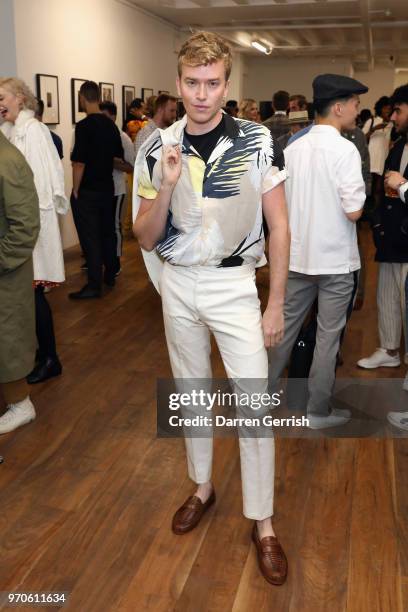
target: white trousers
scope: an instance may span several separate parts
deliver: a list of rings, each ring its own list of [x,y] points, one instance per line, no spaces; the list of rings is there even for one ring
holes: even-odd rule
[[[267,391],[268,363],[262,329],[262,321],[253,265],[228,268],[172,266],[166,262],[160,282],[166,336],[173,375],[177,379],[211,379],[210,344],[210,331],[214,334],[229,379],[261,379],[263,388],[259,392]],[[273,437],[246,437],[240,435],[239,441],[244,515],[249,519],[260,520],[273,516],[275,448]],[[213,447],[213,437],[185,437],[189,477],[197,484],[211,481]]]
[[[378,320],[380,344],[382,348],[392,350],[400,347],[402,329],[404,329],[405,344],[403,352],[408,353],[407,332],[405,328],[406,318],[405,283],[408,271],[408,264],[404,263],[379,263],[378,275],[377,296]]]

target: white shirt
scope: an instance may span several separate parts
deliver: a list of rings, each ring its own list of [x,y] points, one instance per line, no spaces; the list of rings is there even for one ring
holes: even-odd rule
[[[115,169],[113,170],[114,192],[114,196],[122,195],[127,193],[127,173],[120,170]],[[135,155],[134,146],[129,136],[121,130],[119,130],[120,132],[121,139],[124,152],[124,160],[133,166],[135,161]]]
[[[343,137],[334,127],[326,125],[314,125],[308,133],[294,142],[285,149],[285,160],[289,177],[285,184],[291,233],[290,270],[310,275],[347,273],[360,268],[360,259],[358,250],[355,223],[349,220],[345,213],[356,212],[363,207],[365,200],[365,187],[362,175],[360,154],[354,144]]]
[[[389,152],[391,132],[393,126],[392,122],[389,122],[386,127],[380,130],[376,130],[370,137],[368,146],[370,157],[370,172],[383,175],[385,162]],[[367,135],[371,127],[376,127],[376,126],[384,122],[383,118],[376,116],[374,120],[370,119],[363,125],[363,132]]]

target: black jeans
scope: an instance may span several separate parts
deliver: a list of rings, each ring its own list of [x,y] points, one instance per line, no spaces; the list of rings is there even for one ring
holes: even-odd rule
[[[100,291],[102,286],[103,266],[105,282],[110,283],[114,281],[117,263],[116,256],[116,241],[114,223],[114,202],[112,193],[103,193],[81,190],[76,200],[72,194],[71,201],[73,215],[80,243],[85,256],[88,268],[88,284],[91,288]]]

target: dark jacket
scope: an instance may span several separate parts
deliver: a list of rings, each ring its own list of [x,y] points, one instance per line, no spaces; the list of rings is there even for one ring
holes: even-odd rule
[[[386,196],[384,190],[384,181],[382,181],[380,199],[380,204],[373,226],[374,241],[377,249],[375,258],[377,262],[400,263],[408,263],[408,211],[407,204],[403,202],[397,192],[395,197]],[[405,139],[401,138],[394,146],[391,150],[386,160],[384,174],[389,170],[399,171],[402,154],[406,143]],[[408,179],[408,165],[404,173],[404,177]]]
[[[0,132],[0,383],[12,382],[25,377],[33,369],[36,346],[32,251],[36,242],[40,226],[38,198],[31,169],[23,156]]]

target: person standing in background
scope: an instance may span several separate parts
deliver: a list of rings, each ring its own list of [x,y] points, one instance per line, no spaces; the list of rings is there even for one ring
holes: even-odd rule
[[[123,244],[122,225],[122,215],[127,192],[127,174],[132,173],[135,159],[134,146],[129,136],[124,132],[118,128],[120,134],[124,155],[124,159],[115,158],[114,163],[113,177],[114,185],[114,205],[113,209],[114,215],[114,222],[116,242],[116,247],[115,249],[117,258],[115,272],[116,277],[121,271],[121,266],[120,259],[122,255]],[[101,111],[116,124],[117,112],[117,105],[113,102],[102,102],[99,106]]]
[[[160,94],[157,98],[154,105],[154,113],[152,118],[148,120],[147,124],[138,132],[134,145],[136,155],[143,142],[158,128],[165,129],[170,126],[175,122],[177,113],[177,98],[168,94]]]
[[[227,101],[224,109],[226,113],[230,115],[230,116],[237,117],[239,109],[238,108],[238,104],[236,100],[231,99]]]
[[[286,187],[291,237],[289,272],[285,302],[285,336],[282,342],[270,350],[269,380],[270,390],[274,390],[287,362],[303,322],[313,302],[318,299],[316,344],[309,376],[309,397],[307,408],[309,427],[316,429],[343,425],[350,420],[350,411],[330,408],[330,400],[335,379],[335,368],[341,333],[346,323],[347,312],[354,287],[354,272],[360,268],[355,222],[360,218],[365,200],[365,187],[362,175],[361,159],[356,147],[341,136],[341,130],[353,129],[358,113],[359,95],[367,92],[368,88],[354,79],[340,75],[324,74],[314,78],[313,85],[316,120],[309,132],[285,149],[285,159],[289,176]]]
[[[128,112],[123,125],[123,131],[131,138],[132,142],[134,142],[139,131],[141,129],[147,124],[148,118],[145,114],[144,109],[144,105],[143,101],[139,98],[135,98],[131,103],[129,107]]]
[[[248,99],[243,99],[240,103],[239,107],[238,116],[239,118],[258,123],[259,114],[258,103],[253,99],[246,98]]]
[[[33,287],[33,267],[32,254],[40,228],[39,203],[31,169],[21,153],[0,133],[0,311],[0,390],[6,403],[7,411],[0,418],[0,434],[5,434],[35,419],[35,410],[29,396],[29,389],[26,378],[34,366],[36,347],[35,318],[35,305]]]
[[[73,172],[73,186],[71,200],[74,219],[81,245],[86,259],[88,279],[87,284],[78,291],[69,294],[69,298],[75,300],[100,298],[102,294],[102,279],[108,287],[114,287],[117,262],[115,247],[116,241],[113,221],[114,217],[114,192],[113,171],[115,158],[123,159],[123,149],[120,134],[116,125],[102,113],[99,107],[100,94],[98,85],[92,81],[85,81],[81,86],[79,94],[87,116],[75,126],[75,142],[71,157]]]
[[[307,100],[305,96],[301,94],[294,94],[296,95],[291,95],[289,99],[289,112],[294,112],[307,111],[308,105]]]
[[[379,204],[378,196],[381,190],[381,180],[384,170],[384,165],[390,149],[391,134],[393,125],[390,119],[392,109],[389,97],[383,96],[375,103],[375,117],[367,120],[363,126],[362,130],[367,139],[370,158],[370,170],[372,174],[372,193],[375,200],[375,205]]]
[[[400,367],[400,353],[401,335],[406,319],[406,308],[405,285],[408,272],[408,211],[405,199],[408,175],[408,147],[406,140],[408,129],[408,84],[396,89],[391,98],[393,109],[391,117],[401,137],[391,150],[385,163],[385,174],[379,198],[380,203],[373,226],[373,232],[376,249],[375,261],[379,262],[377,292],[378,326],[380,345],[373,354],[358,361],[357,366],[371,370],[380,367]],[[404,349],[406,362],[408,350],[407,330],[404,328],[405,336]],[[403,385],[408,392],[408,374]]]
[[[282,148],[285,149],[289,141],[293,135],[299,132],[308,126],[309,126],[310,122],[306,109],[301,111],[290,111],[288,117],[290,129],[287,133],[280,136],[277,140]]]
[[[70,208],[65,193],[64,176],[62,164],[48,128],[33,117],[37,107],[37,101],[32,92],[24,82],[15,78],[0,79],[0,112],[5,120],[1,128],[7,134],[9,139],[22,153],[33,171],[34,181],[39,199],[41,229],[33,253],[36,317],[36,328],[38,343],[38,359],[33,371],[26,377],[29,384],[39,383],[62,373],[62,367],[57,354],[52,312],[44,292],[46,288],[57,286],[65,280],[63,251],[58,219],[58,214],[66,214]]]
[[[289,107],[289,93],[280,89],[273,95],[272,106],[274,114],[262,124],[271,131],[271,133],[276,139],[288,132],[290,128],[289,121],[287,115]]]
[[[59,135],[54,132],[50,130],[51,136],[58,153],[60,159],[63,159],[63,145],[62,140]],[[37,98],[37,109],[35,113],[35,117],[38,121],[43,122],[44,106],[44,102]]]

